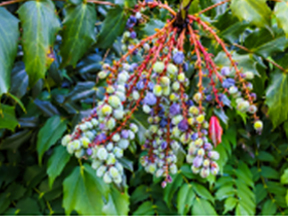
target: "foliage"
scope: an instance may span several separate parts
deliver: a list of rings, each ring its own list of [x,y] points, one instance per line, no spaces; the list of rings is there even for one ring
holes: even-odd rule
[[[187,163],[182,160],[178,161],[179,172],[173,176],[173,182],[164,189],[161,186],[161,180],[146,173],[144,169],[138,162],[142,155],[138,144],[143,142],[143,130],[147,127],[141,112],[133,114],[134,121],[141,126],[135,143],[125,151],[123,165],[126,169],[125,185],[108,185],[95,175],[88,162],[71,157],[60,144],[60,139],[65,132],[70,133],[78,122],[93,110],[95,99],[103,98],[104,82],[94,83],[103,63],[109,63],[120,58],[123,53],[121,49],[121,35],[124,30],[128,16],[136,1],[120,0],[110,1],[112,5],[93,4],[93,1],[58,1],[45,0],[20,2],[0,7],[0,103],[0,214],[105,214],[109,215],[176,214],[232,214],[243,215],[266,214],[288,214],[288,190],[287,139],[288,135],[287,94],[287,12],[287,0],[272,2],[248,0],[233,0],[198,15],[203,19],[212,24],[220,37],[225,40],[239,68],[252,71],[257,75],[253,82],[256,93],[260,116],[264,123],[263,134],[255,134],[250,120],[244,123],[240,114],[227,110],[226,116],[219,112],[218,116],[224,129],[222,141],[216,148],[220,155],[219,163],[221,174],[216,177],[210,176],[205,180],[193,174]],[[142,13],[149,17],[148,23],[142,23],[135,29],[139,37],[153,34],[156,28],[161,28],[170,15],[165,9],[153,8]],[[208,34],[203,34],[202,42],[214,54],[217,65],[221,68],[229,65],[216,41]],[[195,1],[190,6],[189,13],[194,14],[220,1],[214,0]],[[186,74],[191,79],[191,86],[188,93],[193,96],[194,86],[197,81],[193,59]],[[169,1],[171,8],[178,9],[178,1]]]

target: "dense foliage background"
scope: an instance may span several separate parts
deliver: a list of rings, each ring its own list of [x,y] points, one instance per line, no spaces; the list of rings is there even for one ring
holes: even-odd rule
[[[259,0],[233,0],[198,16],[214,26],[219,36],[225,40],[240,68],[251,71],[259,75],[253,83],[258,99],[259,114],[265,125],[262,135],[257,135],[253,130],[250,120],[228,109],[226,115],[218,113],[224,128],[223,141],[216,149],[220,154],[221,175],[204,179],[194,175],[184,159],[179,161],[180,171],[173,177],[174,181],[163,190],[159,180],[146,173],[138,162],[141,150],[138,144],[144,141],[140,131],[137,141],[125,153],[126,183],[119,187],[104,184],[102,180],[97,178],[88,161],[80,160],[70,156],[59,142],[65,132],[70,132],[73,128],[93,107],[96,99],[102,97],[104,83],[95,84],[96,76],[101,69],[102,61],[110,63],[121,56],[121,39],[129,14],[136,2],[135,0],[115,0],[113,6],[96,4],[91,0],[84,1],[78,0],[58,1],[43,0],[39,1],[14,1],[14,5],[2,1],[0,9],[0,180],[0,214],[112,214],[119,215],[136,214],[230,214],[243,215],[266,214],[288,214],[288,159],[288,80],[287,76],[288,58],[288,0],[273,1]],[[153,34],[156,28],[162,27],[170,15],[166,10],[155,8],[144,12],[150,19],[136,28],[139,38]],[[214,40],[209,35],[202,32],[202,42],[214,53],[218,67],[229,66],[229,63]],[[191,15],[221,1],[217,0],[194,0],[189,10]],[[189,64],[188,78],[194,79],[193,59]],[[141,111],[133,118],[145,128],[148,124],[141,120]],[[180,2],[171,0],[168,4],[177,10]],[[189,91],[193,94],[193,81]]]

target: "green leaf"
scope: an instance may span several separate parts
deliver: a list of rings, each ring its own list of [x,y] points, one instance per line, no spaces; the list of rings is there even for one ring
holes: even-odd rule
[[[74,209],[79,214],[85,215],[89,214],[96,215],[102,215],[102,209],[104,205],[103,198],[102,200],[102,195],[106,197],[108,196],[109,189],[108,185],[103,182],[103,180],[97,177],[94,171],[89,164],[84,164],[84,166],[79,167],[75,167],[72,173],[64,180],[63,185],[64,186],[63,193],[64,194],[63,201],[63,206],[65,209],[66,214],[70,214]]]
[[[154,29],[162,29],[160,28],[164,27],[165,23],[164,24],[161,20],[155,19],[151,19],[145,26],[142,30],[141,28],[141,33],[146,36],[148,36],[152,35],[156,33],[156,30]]]
[[[132,203],[136,203],[142,201],[146,199],[150,196],[149,189],[146,185],[140,185],[142,186],[138,186],[132,194],[130,199]]]
[[[97,47],[105,49],[111,47],[114,42],[118,36],[120,36],[123,32],[124,31],[127,19],[126,13],[122,7],[116,7],[109,10],[107,15],[103,23],[101,30],[97,39]]]
[[[191,185],[185,184],[180,188],[180,189],[178,193],[177,200],[177,205],[178,213],[182,215],[186,215],[188,212],[193,203],[195,198],[195,194]]]
[[[212,195],[210,193],[203,185],[193,182],[192,184],[193,188],[197,195],[205,199],[209,200],[213,203],[214,203],[214,199]]]
[[[258,159],[262,161],[273,162],[275,160],[274,156],[269,153],[265,151],[260,151],[258,155],[257,154]]]
[[[285,170],[282,176],[281,177],[281,184],[288,184],[288,168],[286,169]]]
[[[94,28],[96,20],[96,12],[93,4],[82,3],[76,6],[75,5],[71,5],[66,8],[67,12],[63,22],[63,44],[62,42],[60,53],[63,58],[61,65],[62,68],[68,65],[72,65],[75,67],[77,62],[84,54],[87,50],[95,41],[95,37]]]
[[[19,35],[18,24],[19,20],[6,10],[5,8],[1,7],[0,10],[0,18],[1,22],[0,29],[0,78],[1,76],[0,83],[0,97],[3,93],[7,93],[10,86],[11,81],[10,80],[12,67],[17,53],[18,41]]]
[[[271,201],[273,200],[269,199],[264,203],[264,204],[262,208],[262,212],[261,210],[262,215],[275,215],[276,211],[277,211],[277,207],[275,203]]]
[[[270,19],[271,11],[267,4],[266,5],[266,0],[256,0],[258,1],[252,0],[232,0],[231,4],[231,8],[233,15],[237,16],[240,21],[244,20],[248,21],[252,24],[256,25],[258,27],[268,27],[270,24]]]
[[[262,166],[261,168],[261,172],[262,176],[264,176],[266,178],[275,179],[279,179],[279,174],[276,170],[271,167],[266,166]]]
[[[288,190],[287,190],[285,198],[286,202],[287,206],[288,204]]]
[[[225,185],[224,186],[219,188],[219,191],[218,189],[215,195],[215,198],[219,199],[217,200],[222,200],[230,196],[233,196],[235,193],[235,188],[234,190],[233,185],[229,184]]]
[[[8,208],[10,204],[10,200],[7,196],[6,194],[2,193],[0,195],[0,213],[2,213]]]
[[[17,97],[12,94],[8,93],[6,94],[13,99],[18,105],[19,103],[19,105],[24,112],[26,113],[27,112],[21,100]]]
[[[53,183],[57,176],[59,176],[67,163],[69,160],[71,156],[63,146],[59,146],[55,148],[53,153],[51,157],[49,158],[48,163],[47,173],[49,177],[49,183],[51,189],[53,184]]]
[[[288,11],[288,0],[282,0],[281,2],[277,2],[274,9],[274,13],[276,17],[277,22],[279,27],[283,29],[286,34],[286,37],[288,37],[288,15],[287,17]]]
[[[15,107],[10,106],[2,104],[0,104],[0,129],[2,128],[6,128],[12,131],[14,131],[15,128],[18,124],[18,122],[15,116]]]
[[[135,210],[137,211],[133,212],[133,215],[154,215],[153,203],[151,201],[147,201],[143,203]]]
[[[108,215],[128,215],[129,209],[129,196],[126,187],[124,192],[120,192],[115,186],[111,186],[111,191],[109,195],[108,203],[103,207],[103,213],[107,214]]]
[[[66,124],[67,122],[63,120],[58,116],[57,115],[48,119],[45,124],[40,130],[37,137],[37,149],[39,160],[40,164],[41,163],[43,155],[43,154],[61,138],[63,134],[66,130]]]
[[[245,47],[247,48],[254,53],[255,53],[264,57],[265,58],[267,58],[273,54],[273,53],[278,52],[284,51],[284,50],[287,46],[288,42],[285,37],[285,35],[282,30],[277,29],[273,27],[273,35],[266,29],[258,29],[256,30],[248,36],[245,40]]]
[[[209,201],[206,200],[201,198],[196,198],[196,199],[192,208],[192,214],[195,215],[217,215],[217,214],[215,210]]]
[[[176,192],[178,188],[182,185],[183,181],[183,179],[181,175],[182,174],[177,174],[174,178],[173,176],[173,180],[171,184],[167,184],[167,185],[164,190],[164,196],[163,198],[166,203],[170,209],[171,205],[172,207],[172,203],[171,201],[175,192]]]
[[[49,56],[57,33],[60,28],[60,24],[55,12],[55,6],[51,0],[44,0],[42,1],[29,1],[22,4],[18,11],[22,26],[23,30],[23,34],[22,41],[24,53],[24,59],[25,67],[26,71],[29,76],[29,81],[30,85],[34,85],[39,79],[45,77],[45,73],[47,69],[51,63],[51,59]]]
[[[230,197],[226,199],[224,205],[225,208],[223,214],[225,214],[230,211],[233,210],[238,202],[238,199],[237,199],[233,197]]]
[[[277,72],[272,75],[272,80],[267,90],[266,95],[266,104],[268,105],[269,109],[268,114],[273,122],[274,128],[286,120],[287,120],[288,116],[288,109],[286,108],[288,105],[288,77],[287,79],[288,74],[286,73]]]

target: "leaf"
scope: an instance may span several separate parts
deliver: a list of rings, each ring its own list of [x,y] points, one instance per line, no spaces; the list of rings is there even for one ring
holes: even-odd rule
[[[52,103],[48,101],[44,101],[40,100],[38,98],[34,100],[35,105],[43,112],[46,116],[51,117],[55,115],[59,115],[59,111],[57,109]]]
[[[281,184],[288,184],[288,168],[286,169],[285,170],[282,176],[281,177]]]
[[[245,47],[249,49],[252,52],[262,56],[265,58],[267,58],[273,54],[273,53],[278,52],[285,51],[283,50],[287,47],[288,43],[282,30],[277,29],[273,27],[273,35],[266,29],[257,29],[248,36],[245,40]]]
[[[126,187],[124,192],[121,192],[114,187],[116,186],[111,186],[111,190],[109,196],[108,202],[103,208],[103,213],[107,214],[108,215],[128,215],[129,209],[129,196]]]
[[[164,27],[165,23],[164,24],[161,20],[155,19],[151,19],[150,21],[146,23],[145,27],[142,30],[141,28],[141,33],[146,36],[148,36],[152,35],[156,33],[156,29],[160,29]]]
[[[258,155],[257,154],[258,159],[262,161],[273,162],[275,160],[274,156],[269,153],[265,151],[260,151]]]
[[[77,62],[84,54],[91,45],[95,42],[94,27],[96,20],[96,12],[93,4],[82,3],[78,5],[71,5],[66,8],[67,12],[63,22],[63,44],[62,42],[60,53],[63,59],[60,67],[64,67],[68,65],[75,67]]]
[[[57,176],[59,176],[63,170],[65,166],[71,157],[71,156],[63,146],[59,146],[55,148],[53,153],[51,157],[49,158],[47,168],[47,173],[49,177],[49,183],[51,189],[53,184],[53,183]]]
[[[277,211],[277,207],[274,202],[273,203],[271,199],[267,199],[262,208],[262,212],[261,210],[262,215],[275,215],[276,211]]]
[[[256,0],[258,1],[252,0],[232,0],[231,4],[231,8],[233,15],[237,16],[240,21],[245,20],[257,26],[258,27],[268,27],[270,24],[270,17],[271,11],[267,4],[266,5],[266,0]]]
[[[45,77],[45,73],[49,65],[48,65],[51,60],[48,55],[52,46],[53,46],[55,39],[57,33],[60,28],[60,24],[55,12],[55,6],[51,0],[45,0],[41,1],[29,1],[22,4],[18,11],[22,26],[23,30],[23,34],[22,41],[24,53],[24,59],[25,67],[26,71],[29,76],[29,82],[31,86],[35,84],[39,79]]]
[[[16,62],[13,69],[12,68],[11,79],[11,84],[10,93],[20,98],[25,95],[26,92],[29,84],[29,79],[27,74],[25,70],[25,66],[23,62]]]
[[[14,131],[15,128],[18,124],[18,122],[15,116],[15,107],[10,106],[2,104],[0,104],[0,129],[2,128],[6,128],[12,131]]]
[[[288,190],[287,190],[285,198],[286,203],[288,206]]]
[[[0,10],[0,18],[1,22],[0,29],[0,78],[1,76],[0,83],[0,97],[3,93],[7,93],[11,83],[10,76],[11,78],[11,72],[15,58],[17,53],[18,43],[19,34],[18,25],[19,20],[6,10],[5,8],[1,7]]]
[[[164,196],[163,198],[166,203],[168,206],[170,208],[172,204],[171,200],[172,200],[174,194],[177,190],[182,184],[183,180],[182,176],[180,174],[176,175],[173,179],[173,180],[171,184],[167,184],[167,185],[164,190]]]
[[[286,37],[288,37],[288,15],[287,17],[288,11],[288,0],[282,0],[281,2],[277,2],[274,9],[274,13],[276,17],[277,22],[279,27],[283,29],[286,34]]]
[[[1,193],[0,196],[0,213],[2,213],[9,207],[10,203],[10,199],[6,197],[8,196],[7,195],[3,193]]]
[[[184,184],[180,189],[178,193],[177,200],[177,205],[178,213],[182,215],[186,215],[188,212],[193,203],[195,198],[195,194],[191,186],[192,185]]]
[[[212,195],[210,193],[203,185],[193,182],[192,184],[193,188],[197,195],[212,202],[213,203],[214,203],[214,199]]]
[[[262,166],[261,169],[261,173],[263,177],[273,179],[279,179],[279,173],[274,169],[270,167],[266,166]]]
[[[65,209],[66,214],[70,214],[74,209],[79,214],[85,215],[89,214],[96,215],[102,215],[102,209],[104,205],[103,198],[102,200],[102,195],[107,198],[109,190],[108,185],[103,182],[103,180],[97,177],[94,170],[88,164],[84,164],[84,166],[79,167],[75,167],[72,173],[64,180],[63,185],[64,189],[63,190],[64,197],[63,198],[63,206]]]
[[[272,80],[267,90],[266,95],[266,104],[268,105],[269,109],[268,114],[270,117],[273,123],[274,128],[286,120],[287,120],[288,116],[288,109],[285,108],[288,106],[288,95],[287,97],[288,89],[288,77],[287,79],[288,74],[286,73],[277,72],[272,75]]]
[[[13,99],[18,105],[19,103],[19,105],[24,112],[26,113],[26,110],[21,100],[12,94],[8,93],[6,94]]]
[[[222,200],[226,198],[234,195],[235,193],[235,188],[234,190],[233,185],[229,184],[225,185],[224,186],[219,188],[219,191],[218,189],[215,195],[215,198],[219,199],[217,200]]]
[[[66,130],[66,126],[67,122],[60,119],[60,117],[56,115],[48,119],[45,124],[40,130],[37,137],[37,149],[39,161],[40,164],[42,161],[43,154],[61,138],[63,134]]]
[[[41,214],[39,206],[36,200],[29,197],[24,197],[24,198],[18,201],[16,207],[21,215],[30,214],[37,215]]]
[[[230,197],[226,199],[224,205],[225,208],[223,214],[225,214],[230,211],[233,210],[238,202],[238,199],[237,199],[233,197]]]
[[[32,133],[32,131],[27,130],[24,130],[20,131],[11,135],[1,142],[0,146],[0,150],[9,149],[11,149],[15,151],[24,143],[31,137]]]
[[[196,199],[192,208],[192,214],[195,215],[217,215],[217,214],[215,210],[209,201],[206,200],[201,198],[196,198]]]
[[[133,215],[154,215],[153,203],[151,201],[147,201],[143,203],[135,210],[137,211],[133,212]]]
[[[148,193],[149,189],[146,185],[140,185],[142,186],[138,186],[132,194],[130,198],[130,199],[132,203],[136,203],[142,201],[146,199],[151,195]]]
[[[116,7],[109,10],[107,15],[103,23],[103,25],[97,39],[97,47],[105,49],[110,47],[114,42],[118,36],[120,36],[123,32],[126,24],[127,18],[126,14],[123,8],[121,7]]]

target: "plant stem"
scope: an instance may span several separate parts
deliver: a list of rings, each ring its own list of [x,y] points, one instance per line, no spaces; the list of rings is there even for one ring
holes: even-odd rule
[[[198,14],[201,14],[206,12],[212,9],[221,5],[230,1],[232,0],[225,0],[221,2],[220,2],[209,7],[199,12]]]

